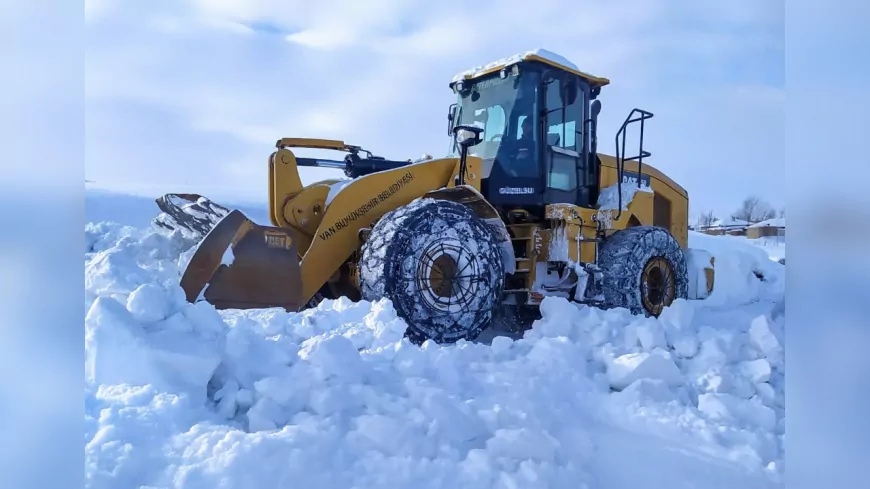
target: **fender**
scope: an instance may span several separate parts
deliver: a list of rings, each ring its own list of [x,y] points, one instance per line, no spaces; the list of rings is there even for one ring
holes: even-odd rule
[[[469,206],[491,229],[499,246],[506,274],[513,274],[516,269],[516,260],[510,235],[506,226],[496,210],[483,196],[476,188],[468,185],[453,186],[426,192],[425,197],[447,200]]]

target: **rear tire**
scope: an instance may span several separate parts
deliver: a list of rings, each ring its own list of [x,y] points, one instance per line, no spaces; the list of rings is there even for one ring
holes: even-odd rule
[[[648,226],[636,226],[616,232],[601,244],[598,263],[603,272],[602,282],[600,288],[605,300],[605,307],[623,307],[628,309],[634,314],[641,314],[658,317],[664,308],[670,305],[678,298],[688,299],[688,276],[685,257],[681,248],[673,236],[664,228]]]
[[[473,340],[489,326],[500,299],[504,280],[504,268],[500,251],[488,226],[467,206],[450,201],[431,199],[418,199],[405,206],[385,214],[373,228],[362,249],[359,271],[360,287],[363,299],[371,301],[387,298],[391,300],[398,315],[408,323],[406,335],[412,342],[419,344],[428,339],[441,343],[451,343],[460,339]]]

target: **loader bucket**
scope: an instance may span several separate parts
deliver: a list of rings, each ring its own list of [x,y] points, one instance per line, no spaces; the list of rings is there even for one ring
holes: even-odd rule
[[[243,309],[281,307],[289,311],[297,311],[301,304],[301,278],[297,248],[287,232],[278,228],[256,225],[238,210],[232,210],[206,234],[199,244],[182,275],[180,284],[186,295],[187,300],[192,303],[202,298],[219,309]]]

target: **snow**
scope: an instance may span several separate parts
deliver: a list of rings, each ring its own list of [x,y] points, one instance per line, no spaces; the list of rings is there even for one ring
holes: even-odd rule
[[[724,219],[715,219],[711,224],[710,228],[721,228],[746,227],[750,224],[748,221],[731,217]]]
[[[774,430],[776,421],[776,413],[759,401],[750,399],[741,399],[733,395],[716,393],[708,393],[699,395],[698,402],[698,409],[712,419],[727,419],[737,423],[757,426],[769,431]]]
[[[149,227],[152,219],[156,217],[159,210],[155,202],[156,198],[167,193],[190,191],[198,192],[218,203],[232,209],[238,209],[255,222],[261,224],[270,225],[268,214],[268,203],[262,198],[263,190],[260,188],[260,199],[234,196],[225,189],[191,188],[172,186],[161,188],[139,187],[128,185],[119,188],[107,188],[91,184],[85,193],[85,205],[87,220],[94,223],[112,222],[140,228]]]
[[[720,488],[783,487],[785,422],[784,291],[784,268],[759,248],[743,242],[691,232],[689,245],[708,251],[716,260],[716,290],[706,301],[677,301],[658,318],[637,317],[622,308],[605,311],[547,297],[541,305],[542,318],[519,339],[497,336],[490,342],[463,342],[442,346],[429,342],[418,348],[402,338],[406,326],[388,301],[354,303],[346,299],[324,301],[315,309],[290,314],[280,309],[218,311],[205,302],[187,303],[176,281],[191,243],[179,234],[149,228],[91,221],[85,227],[85,487],[257,488],[287,486],[328,488],[405,487],[693,487]],[[130,215],[157,214],[153,199],[128,200]],[[106,216],[103,206],[118,203],[91,193],[87,216]]]
[[[769,259],[778,262],[786,257],[786,241],[785,237],[777,236],[764,237],[751,239],[744,236],[739,236],[723,235],[721,236],[715,236],[716,241],[711,242],[714,246],[721,247],[732,247],[742,249],[747,245],[757,248],[766,253]],[[704,234],[702,233],[690,233],[690,235],[697,234]]]
[[[567,234],[567,230],[565,226],[561,226],[553,230],[547,252],[550,261],[570,261],[570,253],[569,246],[574,246],[575,248],[579,248],[579,241],[573,240],[575,242],[571,244]],[[539,277],[543,280],[544,276]]]
[[[622,200],[622,210],[627,211],[629,206],[637,192],[653,193],[652,189],[647,186],[641,186],[624,184],[622,185],[612,185],[601,190],[598,197],[597,204],[599,210],[603,211],[614,210],[618,210],[620,203],[619,198],[621,192]]]
[[[228,266],[233,264],[235,257],[231,246],[227,247],[223,254],[221,259],[221,263]]]
[[[141,323],[154,323],[164,320],[168,316],[170,309],[170,299],[166,289],[154,284],[143,284],[138,287],[127,297],[126,306],[127,310],[132,314],[135,319]]]
[[[690,299],[705,299],[708,295],[708,287],[706,274],[706,270],[711,267],[712,258],[711,254],[705,250],[689,248],[684,254],[686,259],[688,278],[688,293]]]
[[[784,227],[786,226],[785,221],[785,217],[780,217],[778,218],[773,218],[762,221],[749,225],[749,227]]]
[[[763,249],[752,245],[745,239],[731,239],[727,236],[713,236],[691,231],[690,230],[688,248],[706,250],[715,258],[715,275],[713,292],[703,301],[708,305],[723,306],[730,303],[745,303],[761,299],[774,300],[784,296],[784,267],[773,261]],[[765,277],[765,282],[758,281],[756,273]]]
[[[480,73],[499,66],[509,66],[524,60],[531,56],[537,56],[539,57],[576,71],[580,71],[578,66],[566,58],[558,54],[542,48],[537,48],[514,54],[510,56],[479,66],[464,71],[454,76],[452,80],[453,82],[468,78],[473,78],[479,75]]]
[[[758,384],[768,382],[771,374],[771,367],[769,362],[764,358],[760,358],[755,360],[741,362],[740,367],[745,377],[749,378],[753,383]]]
[[[651,379],[660,381],[670,386],[679,385],[682,381],[682,374],[667,352],[657,348],[653,353],[642,352],[625,354],[613,359],[607,367],[608,379],[612,388],[618,390],[622,390],[631,385],[640,379]]]
[[[784,262],[786,255],[786,244],[785,237],[775,236],[750,239],[744,238],[746,242],[763,250],[767,253],[770,259],[778,262],[782,260]],[[739,238],[737,237],[729,237],[732,238]]]
[[[332,201],[339,193],[340,191],[355,180],[349,179],[344,179],[330,185],[330,189],[325,200],[325,204],[328,206]]]

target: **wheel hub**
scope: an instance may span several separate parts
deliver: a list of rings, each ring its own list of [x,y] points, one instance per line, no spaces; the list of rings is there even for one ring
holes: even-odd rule
[[[669,262],[664,257],[654,257],[647,264],[644,269],[641,282],[641,294],[644,308],[653,316],[658,316],[664,308],[672,303],[675,297],[676,287],[676,283],[673,270]]]
[[[451,297],[454,293],[454,282],[458,268],[456,261],[447,253],[439,255],[433,262],[429,274],[429,286],[433,293],[442,298]]]
[[[423,252],[421,261],[417,270],[416,280],[423,293],[423,299],[430,308],[448,316],[459,314],[466,310],[473,298],[477,293],[478,283],[481,279],[481,272],[480,265],[476,257],[459,242],[451,240],[444,240],[433,243]]]

